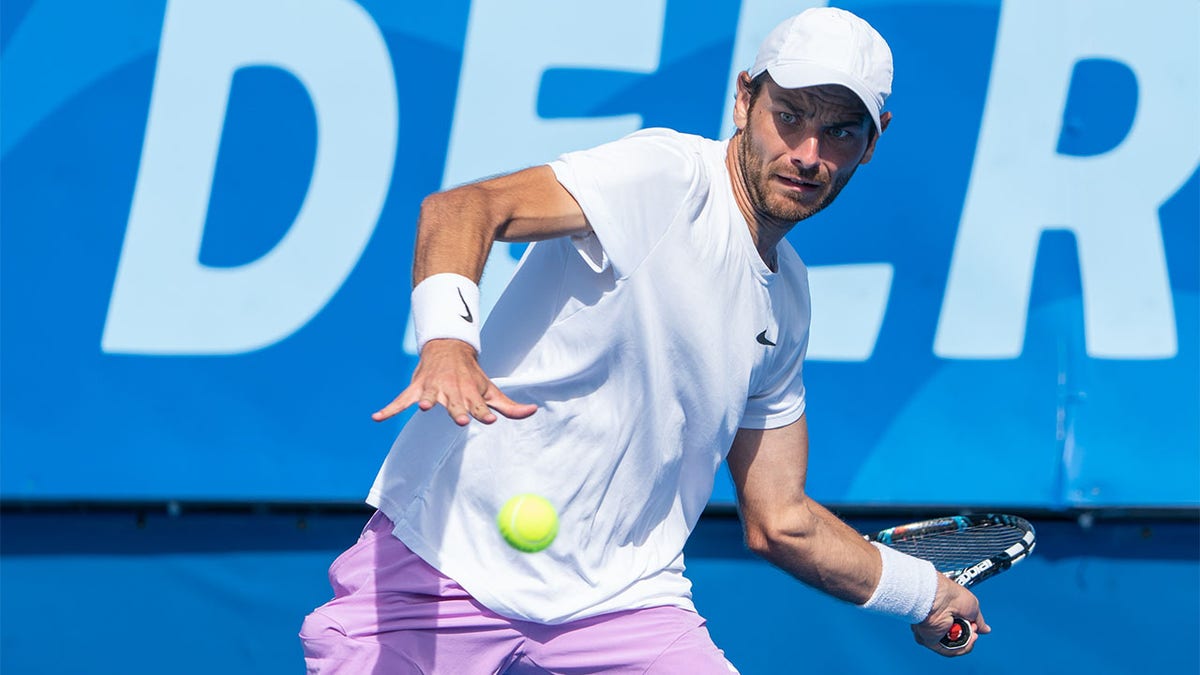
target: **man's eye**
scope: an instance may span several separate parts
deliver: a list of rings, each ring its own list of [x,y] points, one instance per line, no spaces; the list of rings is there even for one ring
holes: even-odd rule
[[[780,112],[780,117],[781,121],[787,124],[791,125],[796,123],[798,119],[796,115],[792,113],[788,112]]]
[[[835,138],[842,139],[848,138],[853,135],[849,130],[843,127],[835,127],[829,130],[829,134]]]

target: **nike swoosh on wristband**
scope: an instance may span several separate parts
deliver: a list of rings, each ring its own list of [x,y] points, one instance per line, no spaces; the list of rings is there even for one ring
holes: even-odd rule
[[[769,340],[766,336],[766,329],[756,336],[756,341],[761,344],[767,346],[776,346],[776,343]]]
[[[457,290],[465,310],[467,314],[459,316],[461,318],[469,323],[473,323],[473,316],[471,312],[470,308],[466,302],[461,290],[462,289],[455,289]]]

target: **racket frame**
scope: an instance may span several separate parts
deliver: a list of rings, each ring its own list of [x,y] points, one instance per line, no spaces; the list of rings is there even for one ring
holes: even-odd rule
[[[964,587],[970,587],[1006,570],[1029,555],[1034,550],[1036,543],[1035,530],[1027,520],[1018,516],[1005,514],[971,514],[930,519],[892,527],[864,536],[868,540],[891,546],[896,542],[981,527],[996,526],[1015,528],[1023,532],[1021,539],[1012,544],[1004,550],[965,567],[938,571]]]
[[[990,513],[986,514],[949,516],[914,522],[885,529],[865,536],[867,540],[892,547],[895,542],[989,526],[1014,528],[1023,531],[1022,537],[1002,551],[962,568],[937,571],[965,588],[971,587],[1008,569],[1028,556],[1036,546],[1036,535],[1033,526],[1025,519],[1014,515]],[[958,636],[952,639],[953,630],[940,640],[942,646],[951,650],[960,649],[969,642],[972,630],[968,622],[956,616],[955,620]]]

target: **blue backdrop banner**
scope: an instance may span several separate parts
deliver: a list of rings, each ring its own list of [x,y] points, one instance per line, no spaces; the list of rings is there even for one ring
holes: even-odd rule
[[[6,0],[0,7],[0,395],[3,400],[0,493],[5,499],[357,500],[364,495],[399,423],[374,424],[367,416],[402,390],[415,363],[408,313],[413,227],[421,197],[437,189],[537,163],[653,125],[724,138],[731,133],[732,83],[776,21],[820,2],[764,0],[611,0],[605,3],[487,0],[416,3],[328,0],[281,4],[267,0],[135,1]],[[841,504],[995,504],[1049,508],[1200,506],[1200,125],[1200,6],[1193,0],[1159,0],[1152,11],[1130,12],[1120,0],[1077,3],[1033,0],[857,0],[833,3],[866,17],[889,40],[895,55],[894,122],[838,203],[789,235],[811,269],[813,327],[806,375],[812,448],[809,490],[816,498]],[[494,302],[521,254],[516,246],[498,245],[483,281],[484,305]],[[728,481],[720,480],[713,499],[731,501]]]

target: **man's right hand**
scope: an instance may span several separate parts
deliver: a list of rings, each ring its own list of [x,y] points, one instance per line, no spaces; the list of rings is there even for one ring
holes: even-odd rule
[[[932,610],[923,622],[912,626],[914,637],[918,643],[944,656],[961,656],[971,652],[979,635],[986,634],[991,630],[983,618],[977,598],[970,591],[942,575],[938,575],[938,585]],[[961,618],[969,622],[972,628],[972,634],[969,641],[964,647],[952,650],[940,644],[940,639],[948,633],[956,618]]]
[[[410,385],[389,404],[371,415],[375,421],[385,421],[416,403],[421,411],[429,411],[440,403],[457,425],[466,426],[473,418],[487,425],[495,422],[497,417],[494,411],[512,419],[523,419],[537,411],[536,404],[523,404],[515,402],[497,388],[479,367],[474,348],[465,342],[454,339],[434,339],[424,345]]]

